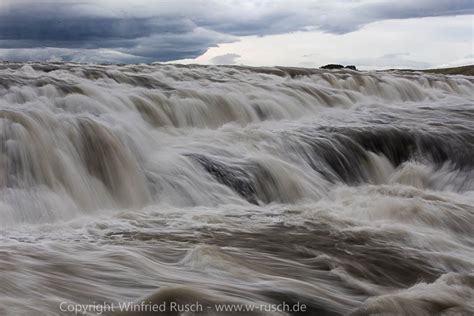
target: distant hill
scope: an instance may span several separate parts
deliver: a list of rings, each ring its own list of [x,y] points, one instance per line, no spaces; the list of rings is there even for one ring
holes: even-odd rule
[[[444,74],[451,75],[461,75],[474,76],[474,65],[470,65],[466,66],[449,68],[434,69],[422,70],[423,72],[432,73]]]
[[[448,68],[430,69],[422,70],[418,70],[404,69],[400,71],[418,71],[428,73],[442,74],[449,75],[459,75],[474,76],[474,65],[470,65],[466,66]]]

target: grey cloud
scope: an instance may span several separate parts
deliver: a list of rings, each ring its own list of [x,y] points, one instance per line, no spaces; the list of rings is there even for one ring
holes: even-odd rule
[[[159,34],[144,38],[138,39],[132,48],[118,49],[120,51],[129,54],[150,58],[161,61],[166,61],[189,58],[191,56],[196,57],[202,55],[210,47],[215,46],[220,43],[228,43],[236,40],[235,37],[212,31],[202,28],[195,28],[193,31],[180,34]]]
[[[397,59],[402,58],[406,56],[408,56],[411,54],[407,52],[408,53],[396,53],[386,54],[381,57],[381,58],[388,59]]]
[[[119,55],[128,56],[123,60],[156,61],[167,61],[188,58],[194,58],[202,54],[210,47],[237,40],[237,36],[281,34],[296,31],[317,30],[338,34],[352,32],[369,23],[379,20],[462,14],[474,14],[474,3],[470,0],[374,1],[365,0],[357,1],[327,0],[315,2],[301,1],[289,1],[285,2],[267,1],[199,1],[153,2],[141,0],[127,1],[95,0],[45,1],[2,0],[0,4],[0,49],[13,49],[9,54],[0,55],[0,58],[12,58],[14,50],[21,50],[19,56],[30,54],[33,59],[39,48],[48,47],[67,50],[76,49],[74,54],[67,53],[62,58],[75,58],[82,51],[81,56],[99,59],[96,54],[100,49],[113,50]]]
[[[474,3],[469,0],[441,0],[435,1],[429,0],[407,1],[395,1],[391,1],[381,2],[377,2],[370,4],[363,5],[357,9],[357,13],[365,15],[369,18],[380,19],[398,19],[424,17],[454,15],[473,14]]]
[[[212,63],[217,65],[221,64],[235,64],[237,58],[241,57],[239,54],[229,53],[228,54],[220,55],[214,57],[210,60]]]
[[[342,34],[355,31],[367,24],[378,21],[392,19],[402,19],[459,15],[474,14],[474,2],[470,0],[420,0],[416,1],[406,0],[400,0],[396,1],[391,0],[382,2],[376,1],[362,1],[348,2],[344,5],[342,2],[340,7],[330,6],[325,8],[319,7],[323,13],[316,28],[329,33]]]
[[[82,50],[63,48],[30,48],[28,49],[0,49],[0,60],[6,60],[14,62],[33,61],[69,62],[86,63],[148,63],[153,62],[153,59],[136,56],[111,50],[99,49],[80,49]]]

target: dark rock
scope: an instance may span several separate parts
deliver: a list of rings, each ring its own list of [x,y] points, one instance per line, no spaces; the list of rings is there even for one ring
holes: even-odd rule
[[[344,66],[340,64],[328,64],[321,67],[319,68],[322,69],[346,69],[357,70],[356,66],[352,65],[348,65]]]
[[[337,64],[329,64],[325,65],[319,68],[322,69],[343,69],[344,67],[343,65]]]

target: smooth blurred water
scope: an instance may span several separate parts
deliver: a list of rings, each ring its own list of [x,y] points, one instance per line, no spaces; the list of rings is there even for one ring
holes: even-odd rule
[[[471,315],[474,311],[474,81],[472,77],[389,72],[324,71],[292,68],[258,68],[211,66],[150,65],[107,66],[68,64],[0,64],[0,315],[63,315],[60,304],[113,304],[131,301],[201,303],[211,307],[218,303],[257,304],[301,303],[308,307],[307,315],[371,314],[382,313],[417,315]],[[230,315],[207,307],[203,315]],[[266,311],[254,315],[279,314]]]

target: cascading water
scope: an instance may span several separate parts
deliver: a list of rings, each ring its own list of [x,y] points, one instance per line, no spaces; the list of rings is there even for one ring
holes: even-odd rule
[[[259,68],[212,66],[148,65],[111,66],[43,63],[21,64],[2,63],[0,69],[0,315],[63,315],[67,306],[149,301],[203,302],[207,307],[202,314],[220,315],[214,304],[305,304],[308,315],[368,314],[471,315],[474,311],[474,77],[388,72],[325,71],[291,68]],[[245,315],[293,314],[287,311],[245,311]]]

